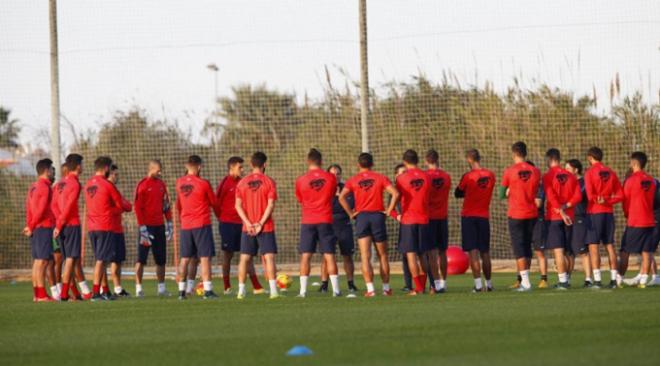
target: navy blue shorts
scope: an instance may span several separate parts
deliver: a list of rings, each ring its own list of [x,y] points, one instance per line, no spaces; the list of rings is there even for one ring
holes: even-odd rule
[[[429,228],[428,224],[400,224],[399,252],[404,253],[422,253],[433,249],[430,238]]]
[[[588,244],[614,244],[615,226],[614,215],[611,213],[601,213],[599,214],[591,214],[587,215],[587,237],[586,239]]]
[[[654,252],[657,247],[654,242],[653,232],[655,228],[651,227],[646,228],[634,227],[626,227],[622,237],[621,248],[621,252],[639,254],[643,252]]]
[[[53,252],[53,228],[36,228],[32,231],[32,235],[30,238],[33,259],[46,260],[51,259]]]
[[[355,229],[358,240],[359,239],[367,237],[371,237],[373,241],[378,243],[387,241],[386,216],[381,212],[360,212],[356,217],[356,225]]]
[[[181,257],[185,258],[200,257],[214,257],[216,253],[213,238],[212,228],[210,224],[209,225],[198,228],[186,230],[181,230],[180,237],[180,249]]]
[[[333,230],[339,246],[340,254],[343,256],[351,256],[354,254],[355,246],[352,224],[350,220],[341,220],[333,222]]]
[[[255,236],[249,236],[246,232],[242,232],[241,237],[241,246],[240,250],[241,254],[245,254],[255,256],[259,253],[262,255],[271,253],[276,255],[277,251],[277,247],[276,238],[274,232],[263,232]]]
[[[655,252],[660,244],[660,222],[657,222],[655,227],[654,230],[654,246],[650,249],[653,249],[653,252]]]
[[[543,217],[536,218],[532,235],[532,245],[534,250],[544,250],[547,236],[547,226],[546,222]]]
[[[585,217],[575,217],[574,222],[572,226],[571,241],[570,246],[572,255],[584,254],[588,252],[588,248],[586,240],[587,226]]]
[[[461,217],[462,251],[468,251],[477,250],[482,253],[489,253],[490,247],[490,234],[491,236],[489,219],[481,217]]]
[[[443,252],[447,250],[448,246],[449,237],[448,228],[448,219],[431,219],[429,222],[430,239],[435,248]]]
[[[241,247],[242,225],[237,223],[226,223],[220,222],[219,226],[219,230],[221,238],[221,250],[231,252],[239,252]]]
[[[151,250],[153,254],[155,265],[161,266],[166,264],[166,240],[165,225],[160,225],[158,226],[147,226],[147,230],[151,238],[152,246],[145,246],[140,243],[140,239],[138,234],[137,253],[137,263],[146,264],[147,262],[149,251]]]
[[[525,258],[532,258],[532,249],[531,244],[533,235],[534,227],[536,224],[538,218],[522,219],[518,219],[508,218],[508,224],[512,248],[513,253],[516,259]]]
[[[125,261],[126,257],[126,246],[125,237],[124,233],[115,233],[114,241],[115,245],[115,255],[112,261],[114,263],[121,263]]]
[[[110,231],[89,231],[89,239],[92,245],[96,262],[97,261],[110,262],[115,258],[115,251],[116,247],[115,242],[115,234]]]
[[[328,223],[322,223],[318,224],[301,224],[299,250],[302,253],[315,253],[317,249],[317,243],[319,248],[319,252],[323,254],[334,254],[337,241],[337,239],[334,234],[333,225]]]
[[[62,252],[65,258],[80,258],[81,254],[81,228],[78,224],[78,226],[67,226],[63,227],[58,238],[60,239]]]
[[[546,222],[547,228],[547,236],[545,244],[545,249],[553,250],[554,249],[565,249],[570,248],[571,238],[571,227],[566,226],[563,220],[552,220]]]

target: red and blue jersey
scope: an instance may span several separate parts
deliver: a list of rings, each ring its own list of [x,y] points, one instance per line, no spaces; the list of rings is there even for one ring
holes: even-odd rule
[[[115,186],[104,176],[100,175],[96,175],[88,180],[84,188],[87,213],[87,231],[107,231],[112,232],[116,227],[115,216],[124,211],[122,204],[122,198]]]
[[[299,177],[295,183],[295,191],[296,197],[302,208],[302,217],[301,224],[333,223],[332,201],[336,193],[337,183],[335,175],[320,169],[311,169],[305,174]]]
[[[429,220],[429,206],[430,184],[430,180],[427,174],[419,168],[406,169],[406,172],[398,176],[396,180],[396,187],[399,191],[401,196],[401,223],[406,225],[417,224],[428,224]]]
[[[46,178],[40,177],[37,181],[31,184],[28,192],[25,205],[26,207],[26,225],[32,232],[37,228],[53,228],[55,224],[55,217],[51,208],[52,194],[51,181]]]
[[[211,225],[211,210],[216,204],[215,195],[211,186],[208,181],[196,175],[189,174],[179,178],[176,182],[176,207],[180,220],[182,230],[189,230]]]
[[[570,203],[571,207],[566,209],[565,212],[570,218],[574,218],[574,207],[580,204],[582,197],[580,187],[576,177],[565,169],[558,166],[553,166],[544,175],[542,184],[544,189],[546,205],[545,216],[545,220],[552,221],[562,220],[562,216],[555,210],[560,209],[565,205]]]
[[[461,212],[461,217],[472,217],[489,218],[489,209],[492,197],[496,179],[494,173],[487,169],[479,168],[481,169],[474,169],[464,174],[456,189],[463,192],[463,206]]]
[[[238,184],[236,191],[236,198],[241,199],[241,206],[245,213],[250,223],[258,223],[262,218],[268,205],[269,200],[277,200],[276,186],[274,180],[262,173],[253,173],[243,178]],[[274,224],[272,214],[263,225],[262,232],[274,232]],[[243,225],[243,232],[247,231],[245,225]]]
[[[625,180],[623,188],[623,207],[624,213],[627,219],[627,226],[632,227],[655,227],[654,209],[654,205],[656,193],[656,180],[644,171],[639,171],[634,173]]]
[[[513,219],[530,219],[538,217],[538,209],[535,202],[541,180],[540,172],[537,168],[526,162],[519,162],[507,168],[504,173],[501,185],[509,189],[508,204],[509,205],[507,215]]]
[[[164,216],[168,221],[172,221],[172,217],[170,199],[165,182],[159,178],[155,177],[146,177],[141,180],[136,187],[134,201],[135,213],[138,225],[156,226],[160,226],[164,224]]]
[[[585,182],[585,189],[588,201],[587,206],[587,214],[609,213],[613,213],[613,205],[623,200],[623,193],[621,184],[615,172],[611,169],[600,162],[596,162],[586,171],[584,176]],[[602,197],[605,202],[601,203],[598,202],[598,197]]]
[[[451,179],[449,174],[445,171],[441,169],[428,169],[426,172],[430,179],[430,219],[439,220],[447,219],[448,213],[448,208],[449,194],[451,186]]]
[[[368,171],[360,172],[351,178],[346,182],[344,187],[354,195],[355,203],[354,211],[358,212],[382,212],[385,210],[383,202],[383,192],[393,184],[385,175],[369,170]]]
[[[240,224],[242,221],[235,208],[236,189],[241,178],[228,175],[221,180],[216,190],[216,199],[215,214],[219,222]]]

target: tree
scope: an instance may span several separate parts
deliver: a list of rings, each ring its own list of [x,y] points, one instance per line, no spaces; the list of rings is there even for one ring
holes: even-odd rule
[[[21,129],[19,125],[19,119],[10,119],[11,110],[0,107],[0,148],[15,148],[19,146],[18,140],[18,136]]]

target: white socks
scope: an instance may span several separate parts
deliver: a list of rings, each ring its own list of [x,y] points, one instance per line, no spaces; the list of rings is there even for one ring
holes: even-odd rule
[[[366,283],[367,291],[368,292],[375,292],[375,290],[373,282],[369,282],[371,283]]]
[[[486,287],[488,288],[492,288],[492,281],[490,280],[486,280]]]
[[[246,296],[246,292],[245,283],[239,283],[238,290],[238,295]]]
[[[193,279],[189,279],[184,283],[186,283],[185,290],[188,293],[192,293],[194,289],[195,285],[195,280]],[[181,290],[179,291],[184,291],[182,290]]]
[[[52,298],[58,300],[60,299],[60,292],[57,287],[57,285],[55,285],[50,287],[51,295]]]
[[[594,280],[597,282],[601,282],[602,280],[601,273],[600,269],[594,269],[593,272]]]
[[[88,286],[86,281],[82,281],[78,283],[78,285],[80,289],[83,294],[89,294],[90,292],[90,290]]]
[[[441,284],[441,280],[434,280],[434,286],[436,291],[440,291],[442,287]]]
[[[618,273],[618,271],[616,270],[612,270],[610,271],[611,273],[611,279],[612,281],[616,281]]]
[[[339,280],[338,275],[329,275],[329,277],[333,291],[334,294],[336,294],[340,293]]]
[[[141,283],[136,283],[135,285],[135,289],[136,295],[142,292],[143,290],[143,288]]]
[[[477,278],[474,278],[474,286],[476,290],[481,290],[482,288],[482,282],[481,277]]]
[[[389,283],[383,283],[383,290],[384,292],[392,290],[391,289]],[[372,285],[373,287],[373,284]]]
[[[212,282],[210,281],[203,281],[203,287],[205,292],[212,291],[213,289]]]
[[[568,281],[568,277],[567,273],[563,272],[565,273],[560,273],[558,274],[558,278],[560,283],[567,283]]]
[[[178,283],[178,288],[179,292],[186,292],[187,286],[186,282],[184,281],[182,281]]]
[[[56,285],[58,293],[60,293],[61,296],[62,287],[62,284],[61,283],[57,283]]]
[[[306,293],[308,280],[308,276],[302,276],[301,274],[300,279],[300,295],[303,295],[303,297]]]
[[[644,274],[640,276],[640,283],[641,285],[645,285],[648,281],[648,274]]]
[[[446,280],[442,279],[438,280],[440,281],[440,288],[442,289],[446,288]]]
[[[269,280],[268,283],[269,281],[270,292],[271,296],[278,293],[277,284],[276,280]]]
[[[523,270],[525,271],[520,271],[519,273],[521,277],[521,285],[525,288],[531,288],[531,285],[529,277],[529,270]]]

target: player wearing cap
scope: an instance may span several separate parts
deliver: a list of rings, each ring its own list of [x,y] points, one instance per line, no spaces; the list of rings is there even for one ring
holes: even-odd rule
[[[358,155],[358,173],[347,181],[339,197],[339,202],[350,217],[356,219],[356,229],[361,258],[362,271],[366,286],[365,297],[372,297],[376,295],[373,280],[373,268],[371,264],[372,243],[375,243],[376,249],[380,264],[380,274],[383,285],[383,294],[387,296],[392,294],[389,282],[390,273],[387,246],[387,232],[385,222],[388,213],[394,209],[399,196],[397,191],[387,177],[372,170],[373,164],[373,155],[365,152]],[[388,192],[391,198],[387,210],[383,203],[383,192]],[[355,196],[355,207],[351,208],[347,198],[351,193]]]
[[[587,206],[587,241],[589,248],[594,278],[594,288],[600,288],[602,284],[599,248],[600,244],[604,245],[608,253],[611,275],[610,288],[616,287],[617,265],[617,255],[613,244],[614,242],[615,226],[613,206],[623,200],[623,192],[619,179],[614,171],[602,163],[603,157],[603,151],[597,147],[591,147],[586,154],[590,167],[585,174],[585,189],[588,201]]]
[[[26,200],[26,225],[23,230],[23,234],[30,238],[32,250],[33,265],[32,270],[33,294],[33,301],[38,302],[54,301],[54,299],[47,294],[45,287],[45,274],[48,262],[52,257],[53,248],[52,244],[53,236],[53,229],[55,225],[55,218],[51,208],[52,192],[51,185],[54,180],[54,175],[53,162],[49,159],[42,159],[37,162],[36,169],[38,176],[37,180],[30,185]]]
[[[246,295],[245,284],[248,268],[252,266],[253,257],[260,253],[264,258],[265,264],[265,273],[269,283],[270,293],[270,298],[275,299],[279,297],[276,281],[276,270],[275,257],[277,253],[277,245],[274,231],[275,227],[272,216],[277,198],[276,186],[274,180],[264,174],[266,168],[267,156],[262,152],[255,152],[250,159],[250,164],[252,169],[252,173],[241,179],[236,188],[236,210],[243,223],[241,238],[241,252],[238,277],[239,283],[237,299],[244,299]]]
[[[513,253],[516,258],[516,266],[521,278],[521,284],[517,291],[531,291],[531,284],[529,278],[529,272],[532,254],[531,244],[534,226],[538,215],[538,208],[535,201],[541,179],[539,170],[535,167],[526,162],[527,145],[520,141],[513,144],[511,150],[514,163],[505,170],[501,184],[499,195],[501,199],[506,199],[508,191],[508,223]]]
[[[189,263],[194,256],[199,257],[203,284],[204,299],[211,299],[219,297],[214,293],[211,278],[211,261],[215,254],[215,249],[211,224],[211,211],[216,204],[215,195],[211,186],[207,180],[200,177],[202,166],[202,159],[197,155],[191,155],[186,164],[186,175],[176,180],[176,207],[181,227],[180,236],[180,251],[181,259],[179,265],[179,280],[178,287],[180,300],[186,299],[186,281]]]
[[[461,212],[461,225],[462,247],[464,251],[468,252],[474,283],[473,292],[492,291],[491,273],[492,269],[490,253],[490,234],[489,210],[496,178],[493,172],[480,166],[481,157],[478,149],[471,149],[466,152],[466,160],[471,170],[463,175],[455,191],[455,198],[463,198],[463,206]],[[485,279],[485,288],[482,282],[481,275],[482,269]]]

